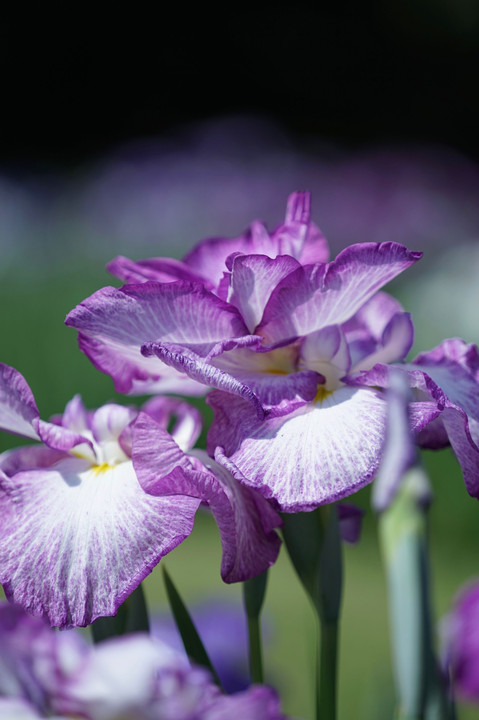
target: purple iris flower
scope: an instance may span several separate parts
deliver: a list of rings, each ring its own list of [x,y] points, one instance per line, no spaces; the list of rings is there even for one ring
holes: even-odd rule
[[[271,234],[260,221],[253,222],[243,235],[236,238],[215,238],[202,241],[180,261],[169,258],[154,258],[135,262],[123,257],[117,257],[107,266],[113,274],[131,285],[125,293],[112,288],[106,288],[93,296],[68,316],[67,324],[80,329],[79,344],[97,368],[111,375],[118,393],[139,394],[153,392],[178,392],[191,395],[200,395],[206,392],[204,384],[188,377],[185,373],[154,359],[145,359],[139,351],[147,335],[148,339],[167,336],[182,319],[176,316],[174,296],[165,315],[162,299],[155,298],[154,286],[149,282],[162,283],[183,282],[184,286],[175,286],[169,289],[175,295],[178,291],[183,296],[195,287],[191,300],[191,322],[197,325],[194,339],[198,343],[210,346],[234,332],[242,335],[245,327],[240,320],[224,314],[221,309],[225,303],[209,304],[210,316],[205,324],[202,320],[202,299],[212,295],[226,300],[231,275],[227,270],[226,261],[232,253],[263,254],[270,258],[286,255],[302,263],[326,262],[329,256],[328,245],[320,230],[310,219],[310,197],[308,193],[295,193],[289,198],[285,220]],[[109,324],[103,316],[105,305],[122,304],[123,327],[114,328],[115,318]],[[153,304],[147,313],[154,314],[149,319],[145,314],[139,324],[137,313],[144,314],[137,300],[138,290],[141,298],[150,288],[153,292],[150,297]],[[137,288],[138,283],[145,283],[145,287]]]
[[[111,374],[119,391],[130,392],[143,388],[159,388],[158,379],[166,368],[215,389],[207,398],[216,415],[207,440],[210,455],[243,484],[255,488],[285,512],[305,511],[349,495],[372,480],[380,464],[386,424],[385,390],[389,385],[388,365],[400,363],[417,393],[410,406],[411,429],[427,447],[451,442],[461,462],[470,492],[473,481],[471,463],[477,467],[478,448],[473,435],[474,416],[479,408],[477,378],[471,370],[475,350],[461,350],[461,341],[453,341],[418,357],[412,366],[402,364],[413,343],[413,326],[409,314],[381,288],[422,256],[396,243],[363,243],[344,249],[333,262],[326,263],[326,241],[310,220],[310,195],[296,192],[289,200],[284,230],[227,241],[205,241],[187,257],[201,278],[158,283],[153,281],[100,290],[69,313],[66,323],[80,330],[80,345],[98,367]],[[151,492],[151,482],[138,465],[137,470],[141,485]],[[157,493],[168,490],[157,485]]]
[[[55,633],[39,619],[27,616],[19,607],[0,603],[0,642],[2,649],[0,661],[0,718],[11,720],[27,720],[47,717],[61,719],[80,717],[89,720],[229,720],[232,716],[248,720],[287,720],[281,712],[278,697],[272,689],[264,686],[253,686],[246,691],[229,696],[222,695],[203,669],[191,666],[186,658],[163,643],[144,634],[136,634],[110,640],[92,647],[75,631]]]
[[[38,440],[44,444],[19,448],[0,455],[0,501],[2,517],[0,532],[0,580],[9,599],[58,627],[83,626],[91,623],[98,617],[111,615],[165,555],[183,541],[192,531],[195,514],[201,502],[208,504],[219,526],[223,545],[222,576],[226,583],[247,579],[267,569],[276,560],[280,542],[274,530],[281,521],[263,497],[240,485],[221,467],[218,473],[202,464],[200,458],[188,455],[200,431],[199,413],[183,401],[171,398],[154,398],[138,409],[111,404],[87,413],[78,395],[68,404],[63,415],[50,424],[41,420],[30,389],[23,377],[13,368],[0,364],[0,428]],[[158,439],[154,470],[148,464],[153,449],[147,448],[142,462],[153,486],[147,495],[140,486],[133,464],[139,449],[135,446],[136,423]],[[167,483],[177,464],[184,483],[173,489],[168,497],[154,497],[154,485],[164,476]],[[246,552],[251,544],[258,546],[258,553]],[[173,420],[172,435],[166,429]]]

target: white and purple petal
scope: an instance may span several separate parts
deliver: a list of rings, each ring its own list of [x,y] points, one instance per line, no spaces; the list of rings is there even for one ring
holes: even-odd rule
[[[156,396],[147,401],[142,407],[141,410],[154,419],[164,430],[168,430],[175,441],[184,452],[191,449],[200,435],[202,428],[202,417],[199,410],[183,400],[178,398],[163,396]]]
[[[374,351],[357,361],[351,370],[353,372],[359,370],[368,370],[378,363],[389,363],[398,362],[404,359],[411,348],[414,340],[414,329],[411,318],[410,313],[397,313],[390,319],[383,332],[380,340]]]
[[[303,336],[329,325],[343,324],[355,315],[360,308],[383,286],[419,259],[423,253],[412,252],[397,243],[388,242],[380,244],[366,243],[351,246],[342,251],[332,263],[306,266],[295,271],[281,281],[271,295],[257,332],[265,336],[268,342],[275,343],[283,339]]]
[[[290,255],[299,260],[303,265],[313,263],[329,261],[329,250],[328,243],[318,227],[311,220],[311,192],[300,191],[292,193],[288,198],[284,223],[276,228],[272,234],[272,238],[277,246],[276,255]]]
[[[226,261],[228,257],[234,253],[254,254],[258,253],[273,257],[279,254],[277,250],[277,245],[269,234],[263,223],[254,220],[242,236],[235,238],[214,238],[204,240],[197,245],[183,258],[183,262],[194,271],[206,278],[216,287],[220,284],[227,266]]]
[[[219,528],[223,549],[221,573],[224,582],[235,582],[245,580],[263,572],[275,562],[279,551],[280,541],[273,529],[281,524],[280,518],[262,496],[238,483],[226,469],[200,451],[194,451],[189,456],[184,455],[165,431],[144,413],[140,413],[133,427],[133,462],[140,484],[147,493],[160,496],[178,493],[195,497],[208,504]]]
[[[141,285],[128,285],[120,289],[104,288],[85,300],[67,316],[66,324],[78,329],[80,347],[98,368],[112,376],[118,391],[127,393],[140,390],[142,386],[158,381],[163,375],[170,380],[180,380],[181,376],[175,371],[168,370],[156,357],[145,358],[139,350],[144,343],[160,340],[180,344],[205,355],[222,341],[247,335],[247,329],[237,310],[210,293],[201,286],[178,282],[167,284],[148,282]]]
[[[209,451],[213,453],[215,446],[222,445],[232,466],[236,466],[247,484],[255,488],[268,499],[274,500],[283,511],[290,512],[306,511],[349,495],[372,480],[380,462],[385,425],[386,406],[382,395],[374,389],[342,387],[332,393],[326,393],[322,400],[305,405],[289,415],[276,416],[272,413],[262,423],[253,415],[246,404],[238,398],[231,398],[223,393],[213,392],[207,398],[216,415],[208,436]]]
[[[146,495],[139,486],[131,462],[125,462],[113,467],[93,467],[85,460],[73,458],[59,461],[52,469],[21,472],[11,478],[1,477],[0,498],[4,520],[0,529],[0,580],[9,599],[19,604],[34,615],[47,618],[51,625],[61,627],[84,626],[101,616],[113,615],[123,601],[159,561],[161,557],[178,545],[191,532],[195,512],[200,502],[194,498],[157,498]]]
[[[34,439],[43,441],[48,447],[65,453],[78,445],[90,442],[85,438],[70,430],[53,423],[49,423],[41,420],[39,414],[32,391],[23,376],[15,369],[0,362],[0,429]]]
[[[410,403],[411,413],[420,412],[423,420],[416,426],[421,444],[427,442],[427,447],[443,447],[446,435],[457,457],[462,469],[467,490],[471,496],[479,498],[479,386],[472,372],[462,363],[449,360],[442,360],[435,366],[428,355],[422,354],[414,363],[395,366],[395,370],[407,375],[410,387],[419,391],[425,401]],[[379,364],[370,370],[344,379],[350,385],[367,385],[387,388],[390,382],[390,367]],[[441,356],[441,351],[436,348],[432,353]]]
[[[347,342],[341,328],[336,325],[325,327],[305,337],[300,347],[301,362],[306,367],[319,373],[325,377],[325,388],[329,390],[338,387],[339,381],[348,371],[351,365],[351,359]]]
[[[248,328],[252,333],[260,322],[266,305],[273,290],[280,281],[300,266],[298,262],[292,257],[287,255],[281,255],[273,259],[263,255],[238,255],[233,259],[228,302],[238,308]]]
[[[208,386],[217,388],[244,398],[252,404],[258,416],[263,417],[264,411],[261,401],[248,385],[215,366],[195,353],[173,344],[159,343],[145,343],[142,347],[142,352],[146,357],[155,356],[167,365],[185,374],[191,379]]]
[[[342,329],[346,336],[349,344],[360,338],[371,337],[378,342],[381,338],[386,327],[394,315],[405,311],[401,304],[397,299],[385,292],[379,291],[370,298],[358,311],[354,316],[343,324]]]
[[[0,362],[0,429],[34,439],[38,439],[38,434],[33,422],[39,419],[39,414],[32,391],[23,376],[15,369]]]

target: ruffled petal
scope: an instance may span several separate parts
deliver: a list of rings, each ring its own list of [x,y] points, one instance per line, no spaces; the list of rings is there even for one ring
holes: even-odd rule
[[[51,625],[60,627],[85,626],[101,616],[113,615],[123,601],[166,553],[173,549],[191,532],[194,517],[199,501],[195,498],[155,498],[144,493],[138,483],[131,462],[125,462],[113,468],[93,467],[85,461],[75,458],[60,461],[53,469],[17,473],[11,480],[2,478],[0,492],[3,521],[0,531],[0,577],[7,597],[35,615],[47,618]]]
[[[202,416],[199,410],[183,400],[178,398],[163,396],[156,396],[147,401],[142,407],[142,411],[154,419],[164,430],[168,430],[171,435],[179,447],[184,451],[191,449],[200,435],[202,428]]]
[[[358,311],[353,317],[343,324],[342,329],[346,336],[349,343],[368,337],[372,337],[376,342],[380,340],[387,325],[395,314],[405,312],[401,304],[397,299],[385,292],[379,291],[368,300]]]
[[[110,340],[99,340],[79,333],[78,340],[80,349],[85,353],[96,368],[112,377],[116,391],[123,394],[134,395],[175,392],[193,396],[205,395],[206,390],[203,386],[152,358],[148,360],[142,357],[138,347],[128,347]]]
[[[311,220],[311,192],[300,191],[291,194],[288,199],[284,223],[276,228],[271,237],[277,246],[276,255],[290,255],[305,264],[321,262],[327,262],[329,258],[329,249],[326,239],[318,228]]]
[[[165,283],[181,281],[204,284],[207,289],[213,289],[213,284],[206,279],[192,270],[182,262],[178,260],[170,258],[151,258],[137,261],[133,261],[123,256],[118,256],[107,264],[107,268],[110,273],[127,283],[135,284],[150,281]]]
[[[91,441],[84,436],[61,426],[38,419],[33,423],[37,430],[39,439],[52,449],[67,453],[77,447],[80,453],[85,457],[94,461],[97,459]]]
[[[377,348],[370,354],[360,360],[352,369],[352,371],[371,369],[376,363],[391,363],[400,361],[405,358],[412,346],[414,339],[414,329],[411,318],[410,313],[398,313],[393,316],[383,331],[382,336]]]
[[[242,397],[252,403],[259,417],[264,417],[264,411],[260,401],[251,388],[228,373],[214,366],[196,354],[176,345],[161,343],[145,343],[142,348],[142,353],[147,357],[153,355],[169,366],[187,375],[192,379],[208,386],[217,388]]]
[[[22,375],[15,369],[0,362],[0,429],[34,439],[38,439],[38,434],[32,423],[40,417],[31,389]]]
[[[386,404],[381,394],[372,389],[342,387],[315,403],[310,403],[286,416],[268,416],[262,423],[253,415],[246,404],[237,398],[231,398],[223,393],[213,392],[208,396],[208,402],[214,408],[215,416],[208,438],[209,452],[221,444],[225,449],[225,454],[241,473],[246,483],[255,488],[266,497],[275,500],[283,511],[290,512],[306,511],[349,495],[372,480],[380,461],[385,425]]]
[[[88,412],[85,407],[79,394],[77,394],[67,403],[63,415],[59,417],[59,424],[66,428],[67,428],[74,432],[79,433],[90,429]]]
[[[18,472],[28,470],[44,468],[50,467],[60,460],[68,456],[63,452],[55,450],[43,445],[30,445],[5,451],[0,456],[0,470],[4,472],[7,476],[11,476]]]
[[[298,269],[281,281],[271,295],[257,332],[265,336],[269,343],[275,343],[283,339],[303,336],[329,325],[344,324],[383,286],[419,259],[423,253],[412,252],[398,243],[386,242],[381,244],[365,243],[351,246],[342,251],[335,260],[327,265],[319,264]]]
[[[248,228],[243,235],[236,238],[215,238],[203,240],[182,259],[185,264],[204,277],[209,279],[216,288],[219,284],[226,269],[226,259],[233,253],[237,252],[247,254],[258,253],[273,257],[279,254],[277,250],[277,244],[271,238],[263,223],[255,220]]]
[[[210,293],[201,286],[180,282],[165,284],[148,282],[141,285],[126,285],[122,289],[104,288],[85,300],[67,316],[66,324],[79,329],[79,345],[99,369],[111,375],[115,382],[115,387],[121,392],[137,391],[143,382],[157,381],[163,375],[179,380],[179,373],[170,371],[155,358],[146,359],[140,352],[141,344],[159,340],[181,344],[206,356],[218,343],[227,339],[247,335],[247,329],[237,310]]]
[[[226,469],[200,451],[193,451],[193,457],[186,457],[163,430],[145,414],[141,413],[134,424],[133,463],[140,483],[146,492],[159,496],[179,493],[196,497],[209,505],[219,528],[223,549],[221,575],[225,582],[243,581],[261,573],[274,563],[279,551],[280,541],[273,529],[281,524],[280,518],[261,496],[238,483]]]
[[[338,387],[340,378],[348,372],[351,364],[351,360],[348,345],[340,326],[332,325],[321,329],[307,336],[301,344],[300,353],[301,360],[307,368],[313,369],[326,378],[325,389],[329,390]]]
[[[411,415],[419,420],[415,428],[416,432],[427,430],[425,436],[432,447],[442,447],[445,432],[461,466],[467,490],[472,497],[479,497],[479,423],[478,418],[479,396],[479,387],[473,375],[460,362],[442,361],[434,367],[429,356],[427,365],[424,353],[419,359],[425,365],[409,364],[394,367],[396,371],[406,374],[410,387],[419,390],[423,396],[430,398],[429,402],[414,402],[410,404]],[[390,366],[379,364],[370,370],[344,379],[349,385],[389,387],[390,379]],[[437,422],[431,429],[427,427],[432,420]],[[431,353],[440,354],[437,348]]]
[[[250,332],[254,332],[262,317],[264,309],[275,286],[285,277],[300,266],[294,258],[286,255],[282,255],[272,259],[264,255],[237,255],[233,260],[228,302],[238,308]]]

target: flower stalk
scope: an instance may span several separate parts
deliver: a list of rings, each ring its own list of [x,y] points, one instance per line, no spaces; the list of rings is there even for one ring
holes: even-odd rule
[[[316,688],[316,720],[335,720],[337,716],[337,688],[338,642],[342,584],[342,561],[337,508],[331,505],[318,507],[314,512],[291,515],[283,514],[283,537],[293,565],[312,603],[318,622],[319,633],[317,657]]]
[[[253,683],[260,684],[264,683],[264,676],[262,652],[261,617],[261,613],[265,596],[267,580],[267,571],[260,575],[243,583],[243,600],[248,622],[249,652],[249,658],[251,678]]]

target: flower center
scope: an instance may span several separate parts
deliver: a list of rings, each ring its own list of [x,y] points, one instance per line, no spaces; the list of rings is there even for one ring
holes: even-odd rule
[[[319,385],[315,396],[313,400],[314,405],[315,404],[319,404],[321,405],[326,398],[331,395],[332,395],[333,391],[331,390],[327,390],[324,385]]]
[[[97,475],[102,474],[108,471],[109,470],[113,469],[114,466],[106,462],[102,462],[104,463],[93,465],[92,467],[92,471]]]

